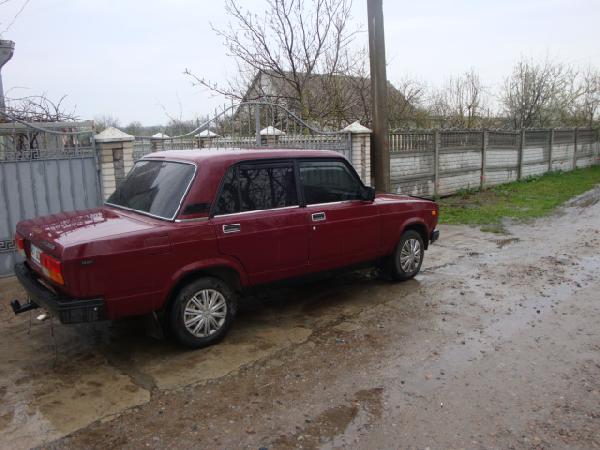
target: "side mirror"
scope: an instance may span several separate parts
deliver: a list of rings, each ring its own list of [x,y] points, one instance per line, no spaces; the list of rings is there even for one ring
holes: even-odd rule
[[[375,198],[375,189],[371,187],[367,186],[364,186],[361,191],[361,200],[373,202]]]

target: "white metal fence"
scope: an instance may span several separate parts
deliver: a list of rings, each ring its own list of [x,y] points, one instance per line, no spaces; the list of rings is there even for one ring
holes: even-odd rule
[[[151,152],[167,150],[180,150],[204,148],[241,148],[245,149],[252,148],[322,149],[334,150],[351,159],[351,134],[344,131],[322,130],[308,123],[279,103],[257,102],[243,102],[226,107],[192,131],[183,135],[172,137],[162,135],[149,137],[136,136],[133,157],[134,161]]]

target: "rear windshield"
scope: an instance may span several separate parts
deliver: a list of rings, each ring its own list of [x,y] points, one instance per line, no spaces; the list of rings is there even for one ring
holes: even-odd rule
[[[194,165],[184,163],[148,160],[141,160],[136,163],[125,179],[108,199],[106,203],[112,205],[126,208],[166,219],[174,219],[180,204],[194,175]]]

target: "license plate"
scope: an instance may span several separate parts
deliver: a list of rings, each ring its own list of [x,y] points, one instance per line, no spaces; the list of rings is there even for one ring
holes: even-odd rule
[[[40,256],[42,252],[40,248],[32,244],[30,248],[30,253],[32,261],[33,261],[39,265],[41,265],[40,258]]]

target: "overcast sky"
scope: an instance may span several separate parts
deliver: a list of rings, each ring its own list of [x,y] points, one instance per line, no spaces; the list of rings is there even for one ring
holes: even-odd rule
[[[213,34],[209,22],[220,28],[229,23],[221,0],[31,0],[11,28],[1,38],[16,41],[15,57],[3,69],[4,87],[10,97],[43,93],[55,99],[67,93],[68,102],[82,119],[108,114],[118,117],[123,126],[136,119],[146,125],[163,123],[167,120],[162,105],[173,115],[179,116],[181,108],[184,119],[206,114],[224,101],[205,90],[193,87],[182,71],[187,67],[197,74],[216,81],[233,74],[234,66],[226,55],[220,39]],[[384,0],[384,9],[388,78],[393,82],[407,76],[417,78],[430,85],[438,85],[449,77],[473,68],[479,72],[484,82],[492,88],[500,83],[520,56],[542,59],[547,56],[576,65],[600,65],[599,29],[600,21],[600,0]],[[26,0],[11,0],[0,8],[0,30],[4,30]],[[366,0],[354,0],[353,19],[358,24],[365,24]],[[257,11],[264,10],[265,0],[243,0],[242,4]],[[356,45],[367,46],[366,32],[358,37]]]

